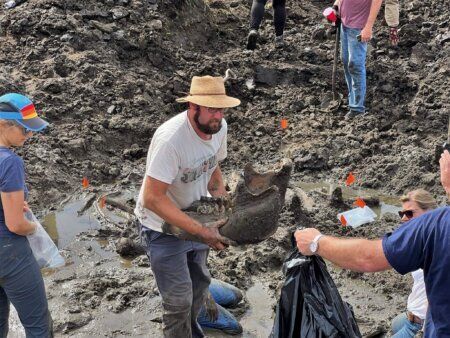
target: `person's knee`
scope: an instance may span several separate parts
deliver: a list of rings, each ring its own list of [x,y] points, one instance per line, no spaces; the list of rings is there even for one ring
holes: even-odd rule
[[[357,75],[362,75],[364,72],[364,68],[365,66],[363,62],[358,61],[354,60],[350,60],[348,63],[348,69],[351,74],[356,76]]]
[[[188,294],[175,296],[171,295],[165,295],[163,298],[163,306],[165,314],[175,316],[180,318],[189,316],[191,310],[192,304],[192,294],[186,293]]]

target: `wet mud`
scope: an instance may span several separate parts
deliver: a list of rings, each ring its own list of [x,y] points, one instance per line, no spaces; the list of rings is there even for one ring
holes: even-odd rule
[[[377,221],[355,229],[343,228],[337,219],[337,213],[350,209],[354,196],[343,189],[342,198],[322,183],[342,186],[350,170],[355,174],[354,194],[361,195],[369,189],[376,189],[375,197],[383,195],[397,196],[408,190],[421,187],[431,191],[441,201],[445,200],[435,159],[435,148],[446,140],[449,107],[450,41],[446,2],[432,0],[425,7],[419,1],[401,2],[400,44],[396,50],[388,47],[388,31],[380,13],[368,51],[367,66],[367,99],[369,114],[363,118],[345,121],[346,101],[335,112],[325,113],[320,108],[321,98],[331,90],[331,73],[334,43],[320,15],[326,3],[319,1],[289,2],[285,49],[274,49],[270,10],[266,14],[257,48],[254,52],[244,51],[251,1],[154,0],[69,0],[62,2],[50,0],[30,0],[12,9],[0,8],[0,94],[15,90],[28,94],[51,126],[44,134],[34,136],[19,153],[25,160],[31,205],[45,223],[67,259],[67,266],[59,270],[44,272],[46,285],[57,337],[68,336],[161,336],[161,311],[159,295],[146,257],[140,248],[135,224],[127,212],[108,204],[99,210],[95,206],[102,195],[117,191],[126,193],[113,197],[131,209],[143,176],[147,149],[153,133],[160,124],[186,107],[174,101],[188,91],[192,75],[223,75],[228,68],[239,76],[226,82],[228,93],[242,100],[242,105],[228,112],[228,157],[221,165],[227,180],[248,162],[267,168],[286,157],[293,161],[293,170],[277,231],[264,242],[211,253],[209,260],[211,275],[249,292],[246,299],[233,312],[244,325],[244,337],[265,336],[271,326],[271,315],[282,282],[281,265],[290,249],[290,236],[297,226],[313,226],[328,234],[377,238],[398,227],[398,218],[388,204],[380,202]],[[391,271],[373,274],[360,274],[328,266],[345,300],[352,304],[362,333],[366,336],[387,330],[391,319],[405,308],[412,281]],[[337,90],[345,96],[346,87],[341,70],[338,75]],[[76,214],[93,195],[94,203],[81,214]],[[82,177],[88,177],[89,187],[82,190]],[[281,118],[288,120],[287,128],[280,128]],[[254,304],[255,293],[265,301]]]

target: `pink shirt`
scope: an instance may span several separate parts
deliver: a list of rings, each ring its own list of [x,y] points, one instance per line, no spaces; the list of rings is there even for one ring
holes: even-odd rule
[[[370,11],[372,0],[340,0],[340,14],[342,22],[345,27],[359,29],[363,29],[368,19]]]

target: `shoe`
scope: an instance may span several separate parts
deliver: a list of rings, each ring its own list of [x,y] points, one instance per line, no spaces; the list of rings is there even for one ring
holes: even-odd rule
[[[399,42],[398,30],[397,27],[389,27],[389,37],[390,45],[393,47],[397,47],[397,46]]]
[[[285,44],[284,40],[283,35],[279,35],[281,36],[276,36],[275,39],[275,47],[278,48],[283,48]]]
[[[361,116],[367,115],[367,112],[362,112],[353,110],[349,110],[349,111],[345,116],[346,119],[349,119]]]
[[[254,50],[256,47],[257,40],[258,36],[258,32],[256,30],[252,29],[249,33],[247,37],[247,44],[246,48],[250,50]]]

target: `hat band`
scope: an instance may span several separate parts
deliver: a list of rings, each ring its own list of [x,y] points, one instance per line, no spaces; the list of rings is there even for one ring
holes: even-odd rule
[[[226,96],[226,93],[216,94],[195,94],[189,93],[190,96]]]
[[[13,112],[0,112],[0,119],[18,120],[22,120],[23,118],[22,114],[21,113]]]

